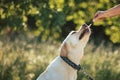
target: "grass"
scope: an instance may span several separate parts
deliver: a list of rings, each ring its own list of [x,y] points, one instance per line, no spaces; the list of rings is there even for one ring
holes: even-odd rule
[[[48,64],[58,55],[59,55],[59,49],[60,43],[53,42],[55,43],[48,42],[40,43],[38,42],[36,37],[28,35],[27,37],[23,35],[19,35],[13,42],[13,40],[11,41],[8,37],[8,39],[1,37],[0,38],[0,80],[36,80],[36,79],[40,73],[44,71]],[[85,68],[86,72],[90,74],[95,80],[120,80],[120,48],[118,47],[116,47],[113,51],[113,48],[111,44],[109,46],[105,46],[102,44],[98,46],[93,45],[95,44],[89,43],[85,49],[85,52],[83,60],[81,61],[81,65]],[[76,80],[87,80],[87,78],[83,75],[81,71],[78,74],[78,79]]]

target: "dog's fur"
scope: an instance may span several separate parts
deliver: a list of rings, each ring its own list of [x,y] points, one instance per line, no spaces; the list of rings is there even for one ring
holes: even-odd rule
[[[61,46],[60,55],[60,56],[59,56],[53,60],[47,68],[37,79],[38,80],[76,80],[77,76],[77,70],[74,69],[61,59],[63,58],[59,57],[62,56],[69,58],[71,61],[78,65],[80,63],[80,59],[82,58],[85,45],[86,45],[89,39],[89,37],[91,33],[90,28],[89,29],[88,25],[84,24],[78,31],[71,31],[67,37],[63,42]]]

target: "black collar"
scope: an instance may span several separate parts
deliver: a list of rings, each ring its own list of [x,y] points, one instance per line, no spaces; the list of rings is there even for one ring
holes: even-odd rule
[[[79,71],[81,68],[80,64],[78,65],[76,64],[66,57],[60,56],[68,65],[75,69]]]
[[[93,78],[86,73],[83,67],[81,67],[79,63],[79,65],[77,65],[69,59],[66,57],[60,56],[68,65],[75,69],[79,71],[81,69],[83,73],[89,80],[93,80]]]

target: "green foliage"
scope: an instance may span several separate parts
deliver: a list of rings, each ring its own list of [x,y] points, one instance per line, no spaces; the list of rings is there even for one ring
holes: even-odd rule
[[[66,25],[65,27],[66,24],[72,25],[68,23],[71,22],[77,26],[74,29],[80,28],[79,27],[79,26],[85,23],[88,23],[93,18],[95,13],[99,10],[105,10],[110,8],[118,4],[120,2],[117,0],[76,0],[16,0],[1,0],[0,3],[0,26],[1,34],[3,33],[1,32],[8,33],[9,35],[9,31],[15,32],[14,31],[18,32],[23,31],[31,31],[37,36],[39,36],[39,39],[42,41],[48,40],[52,38],[56,39],[61,39],[61,35],[62,36],[69,30],[73,29],[72,27],[67,27],[67,29],[65,29]],[[102,25],[104,28],[105,26],[105,34],[108,35],[110,40],[114,43],[120,43],[120,38],[119,34],[120,30],[120,25],[119,23],[120,19],[119,19],[120,17],[118,17],[111,19],[111,18],[103,22],[101,22],[95,23],[95,26]],[[118,31],[112,30],[111,31],[113,25],[116,28],[118,28]],[[6,28],[8,28],[11,30],[6,30]],[[112,33],[115,32],[114,34]],[[109,32],[111,33],[108,33]]]
[[[13,41],[9,41],[9,37],[6,41],[3,36],[2,38],[0,35],[1,40],[0,41],[0,79],[3,80],[36,80],[36,79],[39,75],[41,73],[45,70],[47,66],[59,53],[58,49],[60,45],[61,44],[54,42],[52,45],[50,42],[42,43],[37,42],[37,38],[33,36],[29,35],[25,36],[26,35],[19,35],[16,40]],[[101,45],[98,47],[97,47],[92,44],[88,44],[86,48],[85,47],[85,52],[83,60],[81,60],[81,64],[90,75],[97,80],[120,80],[120,58],[119,51],[120,53],[120,48],[118,47],[116,47],[114,51],[110,44],[108,47]],[[76,80],[87,80],[87,79],[80,71],[78,74],[78,79]]]

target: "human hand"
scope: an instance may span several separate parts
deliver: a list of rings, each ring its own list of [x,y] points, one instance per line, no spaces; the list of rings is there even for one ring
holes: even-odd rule
[[[106,12],[107,11],[98,11],[95,15],[93,19],[93,23],[95,21],[101,21],[107,17]]]

